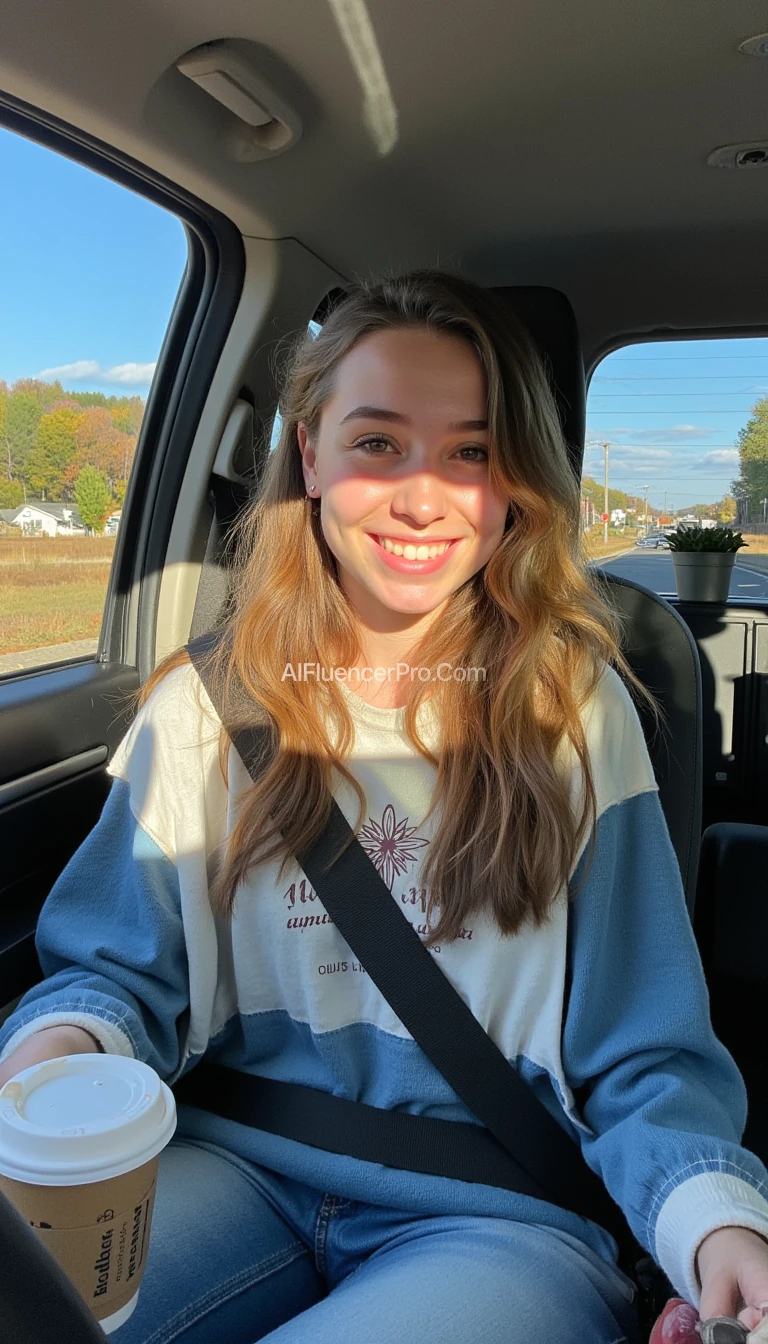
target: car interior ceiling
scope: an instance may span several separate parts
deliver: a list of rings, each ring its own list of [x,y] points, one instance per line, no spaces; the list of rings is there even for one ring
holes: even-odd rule
[[[531,0],[368,1],[379,61],[374,100],[331,3],[296,0],[245,8],[238,0],[141,0],[131,5],[41,1],[32,18],[25,0],[6,0],[0,68],[0,120],[31,135],[64,130],[74,156],[97,151],[107,172],[117,164],[181,191],[232,222],[242,246],[243,288],[190,440],[158,582],[155,659],[217,623],[227,596],[227,530],[248,497],[249,438],[220,474],[213,465],[235,404],[251,406],[255,434],[268,427],[276,406],[276,354],[283,339],[304,329],[326,298],[361,273],[440,265],[499,291],[529,327],[550,362],[577,468],[582,464],[586,386],[599,361],[613,348],[643,340],[768,334],[768,314],[762,285],[768,205],[759,170],[729,171],[707,165],[717,147],[762,136],[768,63],[741,55],[738,43],[767,27],[764,4],[748,0],[737,8],[648,0],[641,8],[597,0],[537,7]],[[768,610],[764,603],[714,615],[667,603],[627,582],[607,586],[624,617],[632,665],[660,693],[673,726],[671,759],[651,749],[710,987],[714,1025],[744,1071],[751,1101],[746,1145],[768,1160],[768,1090],[760,1064],[768,909]],[[228,152],[226,112],[176,68],[182,54],[224,38],[297,113],[302,135],[285,153],[247,163]],[[724,704],[734,717],[734,788],[714,788]],[[747,623],[754,628],[753,663],[739,662]],[[385,103],[388,149],[372,122]]]

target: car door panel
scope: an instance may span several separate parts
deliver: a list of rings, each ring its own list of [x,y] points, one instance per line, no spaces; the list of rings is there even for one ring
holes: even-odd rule
[[[34,948],[34,933],[39,911],[58,874],[97,821],[111,785],[105,766],[124,732],[138,683],[137,669],[122,665],[84,662],[0,684],[0,852],[4,857],[0,873],[0,1010],[42,977]]]

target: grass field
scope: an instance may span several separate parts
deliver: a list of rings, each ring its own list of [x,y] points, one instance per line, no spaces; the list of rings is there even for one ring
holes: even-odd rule
[[[0,655],[27,651],[77,640],[98,638],[115,539],[103,537],[67,538],[34,538],[0,537]],[[598,560],[607,554],[633,549],[635,538],[609,534],[608,546],[604,546],[602,530],[595,528],[585,538],[587,553],[592,560]],[[743,538],[750,546],[739,553],[746,559],[751,554],[768,554],[768,536],[751,536],[745,533]]]
[[[82,639],[98,638],[115,539],[102,537],[66,538],[32,538],[0,537],[0,655]]]

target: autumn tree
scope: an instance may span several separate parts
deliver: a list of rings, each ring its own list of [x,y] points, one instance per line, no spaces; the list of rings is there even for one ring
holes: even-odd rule
[[[583,476],[581,482],[581,493],[583,497],[591,501],[597,513],[601,515],[604,510],[604,486],[589,476]],[[609,488],[608,497],[608,504],[609,512],[617,508],[626,511],[628,498],[625,492],[611,488]]]
[[[53,409],[70,395],[64,391],[61,381],[57,380],[50,382],[38,379],[18,379],[13,387],[14,394],[20,395],[31,396],[37,401],[42,414]]]
[[[0,508],[7,509],[16,508],[24,503],[24,495],[22,483],[17,480],[5,480],[0,477]]]
[[[65,489],[65,474],[69,463],[76,450],[76,434],[82,413],[69,406],[61,406],[55,410],[43,415],[40,420],[35,444],[27,456],[25,470],[28,483],[36,495],[45,500],[56,500],[61,498]]]
[[[747,424],[740,430],[737,438],[740,460],[740,476],[732,485],[732,491],[739,504],[740,522],[762,520],[763,512],[762,500],[768,497],[768,398],[762,398],[755,404]]]
[[[117,428],[126,433],[130,434],[136,440],[141,426],[146,405],[139,395],[128,398],[112,399],[115,404],[110,407],[110,412]]]
[[[721,500],[717,501],[713,508],[714,513],[718,522],[725,524],[731,523],[736,519],[737,513],[737,503],[735,498],[731,495],[726,494]]]
[[[99,535],[103,530],[105,521],[110,512],[112,501],[109,487],[104,477],[93,466],[85,465],[76,479],[74,490],[76,503],[83,523]]]
[[[101,406],[82,410],[75,436],[76,447],[65,471],[64,482],[65,488],[71,489],[80,472],[86,464],[92,466],[106,479],[113,497],[117,496],[118,482],[126,480],[131,465],[136,443],[132,436],[118,430],[109,411]]]

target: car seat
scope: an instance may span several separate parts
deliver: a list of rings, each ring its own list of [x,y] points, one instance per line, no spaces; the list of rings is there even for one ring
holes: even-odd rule
[[[697,876],[702,800],[702,686],[698,651],[689,630],[670,604],[640,585],[597,570],[595,576],[623,622],[625,655],[636,676],[655,694],[667,717],[668,733],[653,733],[641,714],[662,805],[680,867],[689,911],[693,915]],[[5,1323],[12,1320],[14,1344],[88,1344],[105,1336],[39,1240],[0,1193],[0,1295]],[[583,363],[575,315],[565,295],[547,287],[515,287],[495,291],[527,327],[547,362],[575,475],[580,478],[585,436],[586,394]],[[210,529],[190,637],[215,628],[223,614],[227,595],[225,539],[234,510],[221,504],[227,493],[214,488]]]

